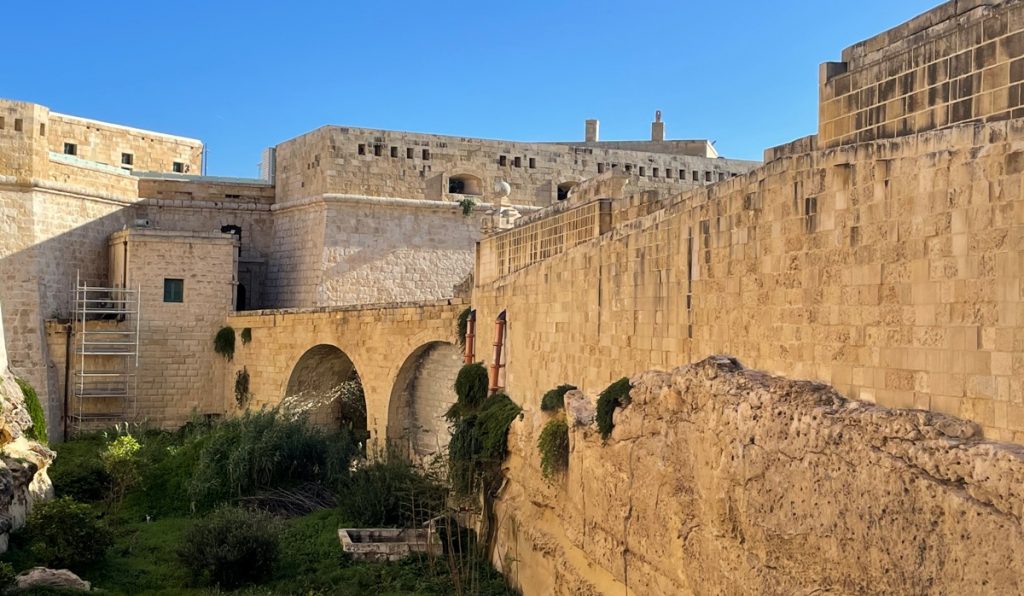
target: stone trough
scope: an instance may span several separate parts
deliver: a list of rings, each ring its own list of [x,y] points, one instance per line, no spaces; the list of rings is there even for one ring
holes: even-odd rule
[[[351,528],[342,528],[337,531],[344,552],[350,553],[354,559],[364,561],[396,561],[412,553],[425,553],[435,555],[441,553],[441,546],[435,533],[428,529],[372,528],[355,529]]]

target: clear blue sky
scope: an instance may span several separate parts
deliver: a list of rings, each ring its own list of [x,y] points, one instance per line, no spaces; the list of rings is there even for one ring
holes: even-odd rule
[[[651,2],[522,0],[517,2],[387,1],[232,2],[220,1],[129,2],[64,0],[38,3],[18,2],[3,7],[1,96],[44,104],[57,111],[202,139],[207,143],[210,175],[255,176],[261,149],[326,124],[333,124],[519,140],[568,140],[582,138],[585,118],[600,118],[602,139],[646,138],[655,109],[662,109],[669,138],[710,138],[725,157],[760,159],[763,149],[816,131],[818,64],[839,58],[841,49],[927,10],[940,0],[655,1]]]

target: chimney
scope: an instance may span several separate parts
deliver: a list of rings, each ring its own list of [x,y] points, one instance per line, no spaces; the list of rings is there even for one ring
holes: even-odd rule
[[[589,143],[591,142],[599,142],[599,121],[596,119],[587,119],[585,122],[585,142]]]
[[[661,110],[656,110],[655,120],[651,126],[651,141],[664,141],[665,139],[664,124],[661,119]]]

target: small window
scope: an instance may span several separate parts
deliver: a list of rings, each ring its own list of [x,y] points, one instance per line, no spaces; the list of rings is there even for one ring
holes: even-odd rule
[[[172,172],[177,173],[184,173],[185,169],[183,162],[174,161],[172,165]]]
[[[618,169],[619,165],[620,164],[614,163],[611,164],[611,169],[614,170]]]
[[[652,177],[657,178],[659,177],[659,168],[655,167],[653,168],[652,169]]]
[[[679,169],[678,172],[678,176],[679,180],[684,181],[685,181],[686,177],[686,173],[684,169]]]
[[[394,146],[393,145],[390,149],[390,157],[393,158],[398,158],[399,154],[398,151],[398,147]]]
[[[712,172],[708,171],[706,171],[705,174],[705,181],[707,182],[711,182],[712,180]]]
[[[429,160],[430,158],[430,153],[429,149],[423,149],[422,152],[422,159],[425,160]]]
[[[670,179],[674,176],[673,175],[672,169],[668,168],[666,168],[665,173],[666,178]]]
[[[407,148],[406,153],[406,158],[409,159],[413,159],[414,157],[414,152],[413,148]]]
[[[692,173],[692,181],[695,182],[699,182],[699,173],[697,170],[693,170]]]
[[[633,167],[632,164],[625,164],[625,166],[624,168],[626,173],[630,173],[631,172]]]
[[[513,166],[519,168],[522,164],[521,157],[516,157],[515,156],[514,161]]]
[[[5,118],[1,116],[0,117],[0,130],[4,129],[5,127]]]
[[[718,175],[718,180],[721,181],[725,180],[726,179],[726,175],[724,172],[720,172]]]
[[[17,132],[21,132],[23,129],[23,120],[20,118],[16,118],[14,121],[14,130]]]
[[[373,149],[374,153],[374,156],[378,157],[382,156],[383,152],[383,146],[379,144],[375,144]]]
[[[532,157],[528,160],[530,170],[531,169],[535,169],[536,167],[536,159]]]
[[[639,175],[642,176],[646,176],[646,168],[643,166],[642,165],[639,169]]]
[[[597,165],[597,169],[599,174],[603,173],[605,169],[604,164],[605,163],[598,163]]]
[[[63,150],[64,154],[73,156],[77,155],[77,145],[72,143],[64,143]]]
[[[366,153],[366,145],[364,144],[358,144],[357,151],[358,155],[365,155]]]
[[[44,124],[40,124],[39,130],[40,132],[40,136],[45,138],[46,134],[46,125]]]
[[[499,166],[503,167],[507,165],[507,156],[503,155],[500,155],[498,160]]]
[[[183,303],[183,288],[184,280],[182,279],[164,278],[164,292],[163,301],[166,303]]]
[[[122,165],[133,166],[133,158],[134,158],[133,154],[129,153],[121,153],[121,161]]]

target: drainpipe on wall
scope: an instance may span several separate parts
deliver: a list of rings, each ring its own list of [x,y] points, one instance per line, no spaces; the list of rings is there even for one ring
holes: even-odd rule
[[[476,310],[470,310],[469,314],[467,318],[466,333],[464,339],[465,350],[464,353],[464,364],[472,364],[475,359],[475,334],[476,314]]]
[[[501,363],[504,335],[506,324],[506,312],[504,309],[498,316],[496,320],[496,324],[494,348],[494,358],[490,370],[489,394],[493,395],[501,389],[499,385],[499,379],[500,369],[505,366]]]

